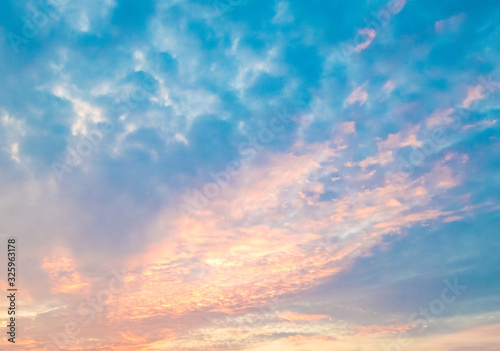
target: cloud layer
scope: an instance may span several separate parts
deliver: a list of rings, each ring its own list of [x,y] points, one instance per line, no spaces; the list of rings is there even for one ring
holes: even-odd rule
[[[0,12],[0,72],[4,80],[0,102],[0,232],[19,238],[19,350],[338,350],[494,350],[498,343],[499,310],[499,139],[500,49],[497,1],[337,1],[137,1],[131,0],[20,2],[6,0]],[[450,296],[441,294],[455,280],[468,289]]]

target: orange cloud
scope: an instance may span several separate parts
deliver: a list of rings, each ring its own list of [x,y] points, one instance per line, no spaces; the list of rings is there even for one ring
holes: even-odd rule
[[[76,293],[84,291],[88,288],[88,283],[84,281],[81,275],[77,270],[76,266],[69,249],[64,247],[54,247],[51,253],[42,260],[42,268],[48,275],[51,282],[51,289],[52,293]]]
[[[343,167],[345,147],[326,142],[303,148],[299,152],[270,155],[265,162],[243,170],[207,208],[190,217],[181,215],[170,208],[165,208],[143,233],[145,237],[159,238],[143,252],[129,258],[126,264],[127,276],[123,292],[111,300],[102,315],[110,325],[147,325],[148,329],[142,332],[130,329],[122,335],[114,331],[116,350],[145,350],[152,345],[167,350],[178,350],[181,346],[203,349],[214,349],[229,339],[237,339],[240,347],[255,345],[256,341],[285,333],[313,336],[311,343],[322,343],[319,336],[341,340],[351,334],[354,327],[328,320],[328,316],[291,313],[281,298],[320,285],[325,279],[349,268],[357,258],[370,252],[386,234],[402,233],[403,229],[416,223],[456,216],[455,212],[442,210],[429,194],[441,195],[461,182],[446,162],[453,162],[459,156],[452,156],[434,165],[432,171],[404,184],[387,183],[367,187],[348,177],[343,178],[350,186],[350,190],[329,201],[319,201],[326,187],[319,179],[328,177],[333,170]],[[44,259],[44,268],[59,291],[71,291],[73,286],[84,284],[67,249],[60,249]],[[390,156],[396,147],[418,142],[415,136],[416,126],[377,142],[379,150],[378,163],[394,162],[388,157],[386,162],[382,155]],[[233,324],[214,325],[212,319],[181,324],[186,317],[198,314],[224,316]],[[166,318],[179,326],[164,332],[165,325],[155,321]],[[390,329],[356,329],[357,334],[381,333]],[[242,318],[251,317],[257,320],[265,318],[266,322],[242,322]],[[378,164],[367,158],[363,166]]]
[[[278,315],[279,318],[283,320],[294,321],[316,321],[324,319],[330,319],[330,317],[326,315],[314,315],[295,313],[282,313]]]

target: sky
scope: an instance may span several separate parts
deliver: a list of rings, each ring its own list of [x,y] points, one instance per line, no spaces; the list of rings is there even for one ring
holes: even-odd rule
[[[1,348],[7,350],[126,351],[130,350],[357,351],[500,351],[500,63],[500,3],[496,0],[330,0],[161,0],[3,1],[0,6],[0,223],[1,291],[7,295],[7,242],[16,241],[16,287],[15,344],[10,341],[9,298],[1,300]]]

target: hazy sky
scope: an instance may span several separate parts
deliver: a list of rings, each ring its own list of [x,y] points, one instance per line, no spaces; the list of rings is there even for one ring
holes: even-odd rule
[[[18,303],[16,347],[7,342],[7,298],[1,302],[2,333],[0,345],[7,350],[94,350],[401,351],[499,351],[500,339],[500,63],[500,3],[496,0],[467,1],[463,0],[288,0],[161,0],[3,1],[0,6],[0,219],[2,271],[6,272],[6,237],[17,237]],[[0,288],[6,294],[7,276],[2,273]]]

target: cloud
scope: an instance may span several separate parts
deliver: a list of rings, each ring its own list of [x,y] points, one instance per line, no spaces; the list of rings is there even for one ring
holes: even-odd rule
[[[426,123],[427,128],[434,128],[439,126],[448,125],[452,124],[453,120],[450,116],[455,112],[455,108],[450,108],[445,110],[437,111],[427,118]]]
[[[343,133],[348,134],[354,134],[356,131],[355,126],[355,122],[351,121],[352,122],[345,122],[340,125],[340,128]]]
[[[365,103],[368,98],[368,94],[364,91],[361,89],[363,89],[361,86],[357,88],[352,92],[351,93],[346,100],[350,105],[355,104],[353,103],[358,102],[361,106]]]
[[[498,273],[498,156],[497,89],[493,79],[498,73],[498,12],[491,1],[437,3],[431,8],[420,2],[390,1],[381,7],[373,2],[221,1],[231,8],[221,13],[220,4],[172,1],[164,2],[105,1],[65,2],[52,17],[45,6],[7,1],[1,14],[0,45],[5,54],[0,66],[4,90],[0,97],[0,217],[4,232],[20,237],[20,287],[25,305],[19,323],[25,327],[21,348],[39,350],[65,330],[68,322],[87,319],[76,307],[89,304],[110,281],[113,269],[127,268],[123,293],[113,295],[75,339],[59,338],[61,349],[96,350],[169,349],[328,350],[379,349],[381,341],[391,343],[400,331],[407,330],[411,310],[428,304],[441,281],[460,273],[471,285],[471,293],[436,319],[432,334],[417,337],[412,349],[450,350],[468,347],[473,337],[484,341],[477,348],[492,349],[496,342],[492,331],[498,322],[496,280]],[[54,162],[65,164],[68,156],[95,130],[108,124],[114,127],[60,182],[52,169]],[[184,198],[207,184],[217,184],[221,191],[191,217],[177,211]],[[266,145],[249,145],[284,108],[291,112],[291,122]],[[401,162],[425,148],[432,132],[443,129],[442,141],[417,165]],[[360,39],[354,55],[338,55],[353,35]],[[227,183],[221,176],[231,160],[241,166]],[[454,128],[453,119],[464,108],[470,115],[460,128]],[[390,174],[409,165],[396,181]]]
[[[462,13],[463,14],[456,15],[444,20],[436,21],[435,24],[435,30],[436,32],[441,34],[450,31],[457,31],[460,25],[464,20],[466,16]]]
[[[361,29],[359,30],[359,34],[364,35],[367,37],[365,41],[363,43],[359,44],[355,48],[357,52],[365,50],[372,42],[375,38],[376,36],[376,32],[374,29],[366,28],[365,29]]]
[[[328,319],[331,318],[327,315],[310,315],[306,314],[290,313],[283,313],[279,315],[279,319],[290,321],[315,321],[324,319]]]
[[[45,257],[42,262],[42,268],[47,274],[51,282],[51,292],[55,294],[60,293],[84,293],[86,288],[88,287],[88,284],[77,270],[75,266],[75,263],[68,248],[60,247],[54,247],[49,256]]]
[[[484,94],[485,89],[482,85],[478,85],[474,87],[469,87],[467,91],[467,97],[463,100],[462,105],[463,108],[469,108],[473,103],[475,101],[483,99],[485,95]]]

